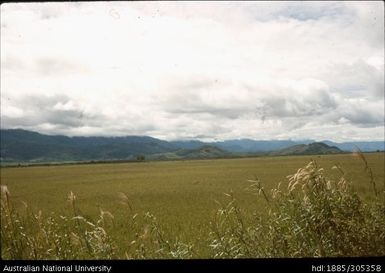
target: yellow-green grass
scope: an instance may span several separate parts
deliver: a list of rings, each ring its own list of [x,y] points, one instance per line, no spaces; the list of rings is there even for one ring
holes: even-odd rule
[[[364,199],[370,200],[374,196],[368,173],[364,169],[363,161],[351,154],[337,155],[303,156],[267,157],[230,159],[201,160],[103,164],[49,166],[14,168],[1,168],[1,185],[7,185],[14,203],[21,205],[22,200],[35,210],[41,210],[46,214],[71,215],[71,207],[66,200],[69,192],[73,192],[77,198],[76,202],[83,215],[96,218],[101,208],[110,211],[114,216],[114,223],[109,228],[109,233],[117,243],[124,249],[133,235],[126,223],[127,218],[134,213],[150,212],[157,217],[158,221],[167,233],[193,243],[198,257],[206,257],[209,251],[206,240],[210,229],[209,225],[219,207],[215,201],[226,202],[226,197],[223,193],[233,192],[240,206],[244,209],[266,211],[266,204],[260,196],[256,196],[247,191],[248,179],[258,178],[267,190],[276,187],[280,181],[286,183],[286,176],[294,173],[313,159],[325,170],[327,176],[339,176],[336,170],[331,170],[332,166],[338,164],[345,170],[348,180],[352,181],[355,189]],[[384,179],[384,153],[369,153],[364,155],[374,175],[378,192],[383,195]],[[133,210],[132,212],[119,202],[119,191],[126,194]]]

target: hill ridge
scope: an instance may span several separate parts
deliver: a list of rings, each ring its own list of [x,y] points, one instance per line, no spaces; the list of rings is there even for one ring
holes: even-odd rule
[[[362,151],[369,151],[384,150],[384,142],[355,142],[337,143],[329,141],[317,142],[316,148],[311,140],[298,141],[288,140],[261,140],[243,139],[212,142],[205,142],[197,140],[183,141],[167,141],[148,136],[140,136],[136,135],[111,137],[101,136],[78,136],[48,135],[22,129],[0,129],[0,152],[1,162],[40,162],[71,161],[134,160],[141,156],[151,159],[209,158],[234,156],[263,155],[273,155],[321,153],[333,153],[354,150],[357,145]],[[201,147],[206,147],[207,151]]]

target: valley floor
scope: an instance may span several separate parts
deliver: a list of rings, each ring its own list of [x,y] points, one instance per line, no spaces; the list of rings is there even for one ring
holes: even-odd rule
[[[365,201],[373,198],[370,179],[365,171],[362,160],[350,154],[335,155],[267,157],[227,159],[128,163],[49,166],[18,168],[1,168],[1,184],[7,186],[14,206],[20,208],[26,203],[34,212],[41,210],[44,215],[62,215],[70,217],[74,213],[67,199],[71,191],[76,197],[76,206],[80,213],[88,219],[96,219],[102,211],[107,211],[113,215],[113,221],[106,226],[110,234],[117,243],[126,246],[127,240],[131,240],[132,231],[126,224],[127,219],[135,215],[151,212],[166,234],[174,234],[182,241],[193,242],[197,257],[208,257],[210,250],[205,241],[210,229],[210,224],[214,219],[220,203],[225,204],[230,200],[226,193],[231,193],[246,215],[256,211],[267,213],[268,206],[261,196],[253,195],[249,190],[250,180],[260,180],[267,193],[281,181],[283,187],[287,187],[287,175],[293,174],[311,160],[315,160],[319,166],[323,168],[330,178],[337,177],[341,174],[331,167],[338,165],[344,170],[346,178],[352,181],[354,188]],[[384,184],[384,153],[369,153],[365,155],[377,185],[378,191],[382,192]],[[122,204],[122,195],[126,205]]]

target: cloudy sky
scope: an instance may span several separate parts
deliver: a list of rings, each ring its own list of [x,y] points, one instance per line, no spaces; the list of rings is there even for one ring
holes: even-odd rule
[[[381,1],[369,2],[188,2],[98,2],[1,4],[1,128],[22,128],[48,134],[121,136],[126,135],[147,135],[168,140],[183,139],[219,140],[243,138],[262,139],[306,139],[343,141],[352,140],[384,140],[384,5]]]

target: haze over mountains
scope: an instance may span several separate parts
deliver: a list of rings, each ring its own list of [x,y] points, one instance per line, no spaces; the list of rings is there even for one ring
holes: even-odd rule
[[[105,137],[70,137],[58,135],[53,136],[20,129],[3,129],[1,133],[1,162],[53,162],[78,161],[136,160],[140,154],[147,159],[178,159],[201,158],[214,158],[255,155],[259,154],[264,155],[328,154],[353,151],[357,147],[363,151],[384,151],[384,141],[335,143],[327,140],[320,143],[315,143],[311,140],[298,141],[288,140],[259,140],[243,139],[212,142],[203,142],[198,140],[188,141],[166,141],[147,136]]]

